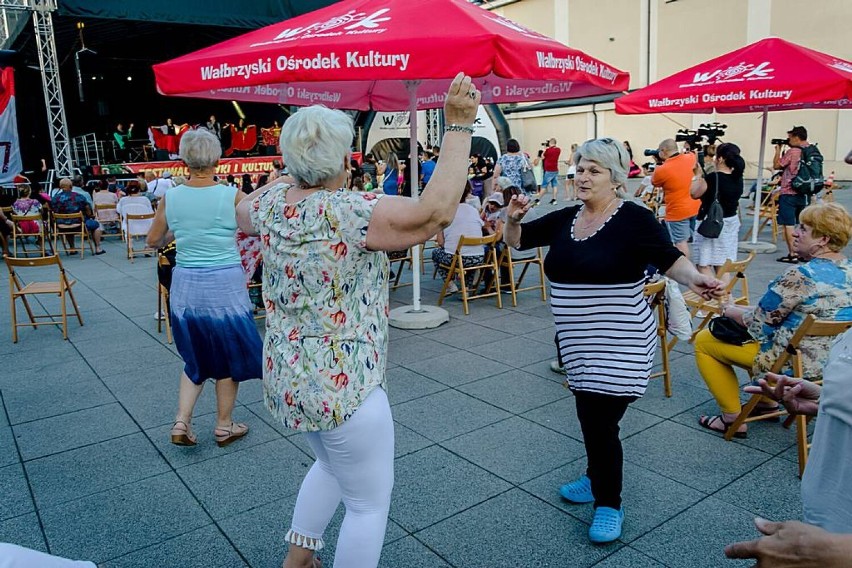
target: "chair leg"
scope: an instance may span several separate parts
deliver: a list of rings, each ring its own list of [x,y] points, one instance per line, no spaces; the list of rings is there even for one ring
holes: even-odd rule
[[[84,323],[80,309],[75,297],[74,296],[71,287],[66,285],[66,290],[76,314],[80,326],[84,326]]]
[[[671,374],[669,352],[667,347],[666,334],[666,330],[664,326],[663,325],[658,333],[660,339],[660,345],[662,352],[662,358],[664,386],[664,393],[667,398],[671,398],[672,396]]]
[[[17,328],[18,328],[17,319],[15,298],[14,294],[12,290],[10,290],[10,311],[12,327],[12,335],[13,343],[17,343],[18,339]],[[10,288],[12,287],[12,283],[10,281]]]
[[[491,251],[492,261],[493,261],[492,265],[494,268],[494,275],[496,284],[497,296],[497,303],[498,309],[502,309],[502,293],[500,273],[500,269],[497,261],[496,250],[492,247]]]
[[[466,282],[465,268],[460,257],[455,270],[459,273],[459,278],[460,282],[459,287],[462,295],[463,309],[465,315],[469,315],[468,292]]]
[[[64,290],[61,290],[59,295],[60,297],[63,338],[63,339],[68,341],[68,330],[67,313],[67,309],[65,295]]]
[[[437,305],[441,306],[445,297],[447,289],[454,276],[456,267],[457,258],[458,257],[454,255],[446,277],[440,293]],[[437,274],[438,264],[436,263],[435,273]]]
[[[803,415],[795,415],[796,429],[796,433],[798,452],[799,478],[802,478],[808,458],[807,424],[807,418]]]
[[[517,306],[517,289],[515,279],[514,266],[512,262],[508,262],[507,264],[509,280],[508,285],[509,285],[512,299],[512,306],[515,307]],[[520,278],[518,280],[518,284],[523,280],[523,276],[526,270],[526,266],[525,264],[522,270]]]
[[[160,316],[162,315],[163,299],[163,294],[162,285],[158,284],[157,299],[157,315],[158,313],[157,322],[157,330],[158,334],[162,332],[163,322]]]
[[[744,424],[746,420],[750,415],[761,399],[763,395],[753,395],[747,404],[742,408],[740,413],[733,423],[729,426],[724,435],[725,440],[728,441],[732,440],[734,435],[742,424]]]

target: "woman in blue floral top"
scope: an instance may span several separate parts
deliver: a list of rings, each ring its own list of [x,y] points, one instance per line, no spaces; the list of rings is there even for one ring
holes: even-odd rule
[[[304,108],[291,117],[283,126],[280,142],[293,184],[277,181],[252,193],[238,208],[239,226],[249,234],[260,234],[264,264],[263,283],[267,328],[264,346],[264,396],[269,411],[286,426],[303,432],[317,459],[303,481],[286,540],[290,545],[284,568],[309,568],[315,566],[314,553],[323,547],[323,532],[342,499],[347,510],[337,543],[335,567],[373,568],[379,563],[393,484],[394,430],[385,386],[388,314],[388,259],[384,251],[400,250],[425,241],[452,221],[465,182],[473,123],[480,97],[469,77],[459,74],[449,88],[444,109],[449,126],[442,145],[442,158],[421,199],[346,191],[353,122],[346,114],[319,106]]]
[[[722,434],[741,412],[739,384],[733,366],[751,370],[754,380],[763,378],[780,355],[803,320],[811,314],[820,319],[852,321],[852,262],[841,253],[852,237],[852,216],[840,205],[833,202],[806,207],[799,216],[800,223],[794,230],[794,252],[805,262],[789,269],[773,281],[756,307],[725,306],[723,314],[744,324],[756,340],[741,346],[725,343],[713,337],[707,328],[697,335],[695,341],[695,355],[698,369],[720,407],[721,415],[699,417],[699,425]],[[817,378],[821,376],[833,337],[807,337],[800,343],[805,378]],[[756,406],[756,412],[774,411],[777,405]],[[747,428],[744,424],[734,436],[746,438]]]

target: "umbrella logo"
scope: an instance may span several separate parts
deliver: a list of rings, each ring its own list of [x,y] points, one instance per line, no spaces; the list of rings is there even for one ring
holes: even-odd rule
[[[771,62],[765,61],[757,65],[743,62],[728,67],[724,69],[720,69],[710,72],[696,72],[692,83],[682,86],[693,86],[705,84],[711,82],[717,83],[748,80],[772,79],[774,76],[770,74],[775,70],[772,68],[768,68]]]
[[[382,22],[390,21],[391,17],[380,17],[390,11],[387,7],[369,14],[352,10],[344,14],[333,17],[323,22],[314,23],[307,26],[286,29],[280,32],[271,42],[291,41],[297,39],[309,38],[321,33],[325,35],[330,31],[341,27],[348,32],[352,32],[361,28],[372,31],[372,33],[379,33],[385,29],[377,30]],[[343,35],[343,31],[336,31],[327,35]]]

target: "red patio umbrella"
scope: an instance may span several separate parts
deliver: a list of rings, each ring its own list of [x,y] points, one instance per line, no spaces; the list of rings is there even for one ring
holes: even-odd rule
[[[448,84],[460,69],[475,79],[484,104],[492,103],[565,99],[622,91],[629,85],[628,74],[514,22],[462,0],[347,0],[154,66],[157,86],[161,94],[304,105],[320,103],[337,108],[390,111],[410,109],[411,81],[416,81],[416,104],[418,109],[441,108]]]
[[[763,165],[763,148],[766,142],[767,114],[769,110],[791,110],[809,108],[849,108],[852,104],[852,62],[826,54],[777,38],[767,38],[685,70],[615,100],[616,112],[622,114],[677,113],[724,113],[763,112],[757,187],[762,187]],[[756,244],[759,216],[755,214],[752,242]],[[755,211],[759,211],[761,192],[757,190],[755,198]]]
[[[412,188],[417,186],[416,110],[442,107],[448,85],[460,70],[471,76],[482,93],[482,104],[565,99],[622,91],[629,86],[629,74],[465,0],[347,0],[154,66],[157,88],[165,95],[305,105],[320,103],[333,108],[391,111],[410,110]],[[419,270],[413,270],[413,311],[420,312]],[[415,247],[414,258],[419,257],[419,247]]]

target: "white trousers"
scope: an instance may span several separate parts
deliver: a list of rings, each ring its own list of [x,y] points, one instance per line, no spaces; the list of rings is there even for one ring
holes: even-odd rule
[[[376,388],[353,415],[341,426],[331,430],[304,434],[317,458],[302,483],[295,507],[291,528],[287,537],[288,542],[316,550],[322,548],[322,535],[342,499],[346,510],[337,544],[333,568],[375,568],[378,564],[384,539],[394,479],[393,465],[394,453],[394,428],[387,396],[383,389]]]
[[[95,564],[85,561],[74,561],[55,556],[7,543],[0,543],[0,568],[96,568]]]

